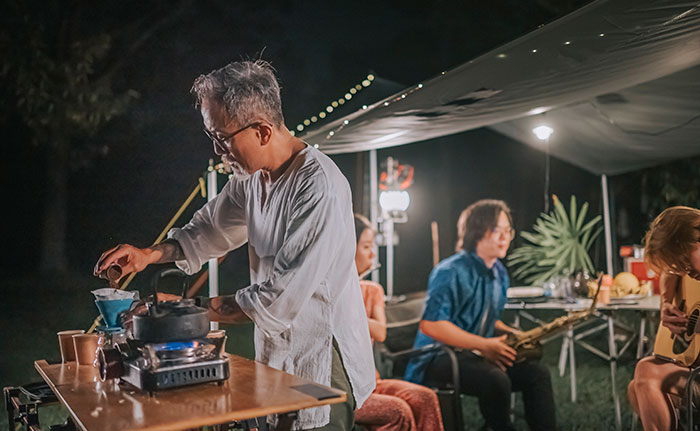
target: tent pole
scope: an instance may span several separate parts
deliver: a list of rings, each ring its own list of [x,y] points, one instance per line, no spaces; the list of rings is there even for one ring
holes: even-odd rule
[[[603,216],[604,224],[605,242],[606,266],[607,274],[613,276],[612,242],[611,220],[610,209],[607,176],[606,174],[601,174],[601,185],[603,201]]]
[[[369,187],[370,201],[369,205],[370,209],[370,221],[372,226],[376,231],[378,223],[378,197],[377,199],[378,185],[377,158],[376,148],[369,151]],[[379,271],[372,271],[371,276],[371,281],[379,283]],[[375,241],[373,245],[373,251],[377,261],[379,255],[378,250],[378,246]]]
[[[219,295],[218,276],[218,259],[214,258],[208,260],[209,288],[209,296],[214,297]],[[209,169],[207,176],[207,200],[208,202],[214,199],[218,193],[217,178],[217,172],[213,166],[213,162],[211,159]],[[219,328],[218,322],[211,321],[210,324],[210,329],[214,330]]]

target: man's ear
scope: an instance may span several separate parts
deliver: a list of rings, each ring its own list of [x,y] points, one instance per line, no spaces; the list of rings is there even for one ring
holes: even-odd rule
[[[261,139],[261,146],[267,145],[271,141],[273,132],[273,128],[270,124],[265,122],[261,122],[257,128],[259,134]]]

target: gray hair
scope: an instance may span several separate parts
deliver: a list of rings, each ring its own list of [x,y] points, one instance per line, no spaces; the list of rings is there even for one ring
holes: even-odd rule
[[[204,98],[208,98],[224,105],[231,119],[240,127],[247,125],[262,117],[277,127],[281,126],[284,122],[281,105],[280,88],[272,66],[264,60],[257,60],[253,61],[245,61],[233,62],[206,75],[201,75],[195,79],[191,92],[196,98],[195,106],[199,108]]]

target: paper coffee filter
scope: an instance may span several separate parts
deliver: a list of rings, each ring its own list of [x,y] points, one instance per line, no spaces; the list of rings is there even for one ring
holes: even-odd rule
[[[119,300],[139,300],[139,291],[127,291],[111,288],[100,288],[102,289],[93,290],[92,293],[95,297],[96,301]]]

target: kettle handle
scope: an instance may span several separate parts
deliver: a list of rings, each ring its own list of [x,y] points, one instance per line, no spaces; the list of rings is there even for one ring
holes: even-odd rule
[[[186,273],[181,270],[177,268],[169,268],[157,272],[154,276],[152,280],[153,304],[156,314],[158,313],[157,297],[159,282],[164,278],[174,276],[178,276],[183,278],[182,292],[181,295],[184,298],[187,291],[189,287],[189,278]]]

